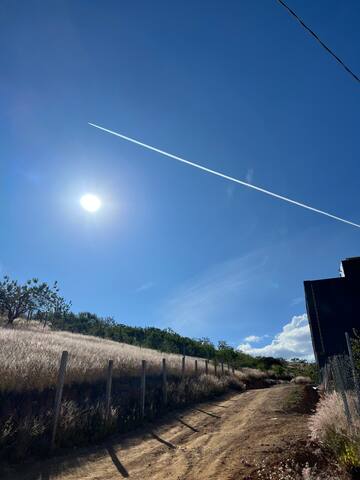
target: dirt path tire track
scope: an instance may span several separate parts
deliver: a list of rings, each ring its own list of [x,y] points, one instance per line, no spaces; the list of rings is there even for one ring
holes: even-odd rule
[[[53,461],[36,467],[35,476],[33,471],[11,479],[19,480],[110,480],[128,477],[135,480],[214,480],[251,479],[251,473],[271,458],[291,452],[291,445],[308,437],[307,415],[295,414],[286,414],[282,409],[284,399],[294,387],[290,385],[279,385],[269,389],[253,390],[204,403],[181,413],[169,414],[166,423],[157,428],[155,424],[150,428],[120,439],[118,443],[108,444],[95,450],[83,450],[79,455]]]

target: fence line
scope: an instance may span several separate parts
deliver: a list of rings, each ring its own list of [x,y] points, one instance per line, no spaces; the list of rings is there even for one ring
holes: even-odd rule
[[[344,411],[349,427],[357,420],[360,413],[360,400],[359,371],[354,359],[354,355],[349,335],[346,331],[345,335],[347,350],[343,355],[335,355],[328,358],[326,363],[321,370],[321,380],[324,391],[329,393],[335,391],[340,395]]]
[[[67,351],[63,351],[60,360],[54,407],[54,411],[52,433],[50,447],[51,451],[55,449],[57,433],[61,412],[61,408],[67,363],[69,355]],[[112,393],[113,373],[114,363],[112,359],[109,359],[107,367],[105,397],[105,411],[104,415],[105,425],[109,422],[112,402]],[[146,376],[147,364],[146,360],[142,360],[141,364],[140,387],[140,416],[143,420],[145,416],[146,398]],[[168,402],[167,364],[165,357],[162,360],[161,380],[162,398],[164,407],[166,407]],[[186,358],[184,354],[181,364],[181,379],[184,380],[186,371]],[[199,373],[199,368],[198,359],[194,359],[194,374],[196,377]],[[214,375],[218,375],[218,364],[215,359],[213,363],[214,369]],[[205,359],[205,373],[209,375],[209,360]],[[221,374],[224,375],[224,363],[221,361]],[[232,365],[232,373],[235,374],[235,369]],[[230,365],[228,362],[228,374],[230,371]]]

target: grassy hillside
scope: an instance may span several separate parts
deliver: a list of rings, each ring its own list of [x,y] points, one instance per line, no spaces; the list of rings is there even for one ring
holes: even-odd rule
[[[89,312],[81,312],[77,314],[69,312],[59,317],[51,314],[47,315],[46,325],[51,325],[51,329],[84,334],[108,339],[124,343],[154,349],[160,351],[210,359],[227,362],[237,367],[248,367],[268,370],[274,366],[281,370],[285,365],[284,360],[271,357],[254,357],[229,346],[226,341],[220,340],[216,347],[207,337],[199,338],[191,338],[180,335],[171,329],[161,329],[154,327],[136,327],[118,323],[110,317],[104,318]],[[38,320],[45,321],[39,317]]]
[[[91,336],[47,329],[31,322],[25,326],[8,328],[0,327],[0,458],[17,462],[29,455],[47,455],[52,430],[54,397],[61,352],[65,349],[69,354],[56,443],[60,447],[71,447],[95,442],[112,433],[128,431],[142,423],[144,419],[141,412],[140,377],[141,360],[147,360],[145,419],[150,420],[173,408],[222,394],[230,389],[243,390],[249,385],[259,386],[266,385],[266,372],[248,368],[229,373],[226,367],[223,375],[219,366],[215,376],[213,363],[209,361],[209,375],[205,374],[205,359],[186,356],[186,368],[184,378],[182,374],[182,355],[167,353]],[[105,391],[108,359],[114,361],[110,418],[105,417]],[[162,358],[167,360],[167,401],[164,405],[162,377]],[[195,373],[195,360],[199,367]]]
[[[47,387],[55,385],[61,352],[66,349],[69,353],[69,358],[66,375],[66,384],[88,382],[93,383],[106,378],[107,363],[110,358],[114,361],[114,377],[140,376],[141,360],[147,360],[147,369],[149,374],[160,374],[162,358],[166,358],[169,375],[180,376],[182,356],[176,354],[166,353],[91,336],[58,331],[47,330],[33,325],[26,328],[0,328],[0,391],[7,391],[42,390]],[[247,368],[237,372],[239,379],[245,380],[249,378],[262,378],[267,375],[259,370]],[[194,373],[195,363],[195,357],[186,357],[186,374]],[[198,374],[205,371],[205,359],[198,359]],[[214,365],[210,361],[209,366],[210,373],[214,371]]]

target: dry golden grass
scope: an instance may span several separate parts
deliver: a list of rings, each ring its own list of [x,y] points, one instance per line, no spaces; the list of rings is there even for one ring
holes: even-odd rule
[[[310,418],[310,426],[312,439],[317,441],[333,454],[340,464],[344,466],[349,470],[360,471],[360,418],[358,412],[357,395],[351,391],[346,392],[347,401],[351,418],[350,423],[345,413],[343,398],[339,392],[333,391],[332,393],[324,393],[317,406],[316,413]]]
[[[0,391],[18,391],[34,389],[41,390],[56,383],[60,357],[63,350],[67,350],[69,354],[65,383],[82,382],[93,382],[105,378],[108,360],[112,359],[114,363],[114,376],[126,377],[140,374],[141,360],[147,360],[147,370],[149,374],[160,374],[162,359],[166,357],[168,374],[181,375],[181,369],[182,355],[165,353],[99,338],[66,332],[53,331],[41,329],[34,325],[24,328],[0,328]],[[244,372],[237,372],[240,380],[265,377],[265,373],[251,369],[244,369]],[[186,373],[194,372],[194,357],[186,357]],[[203,359],[198,359],[198,368],[199,374],[205,370],[205,363]],[[209,363],[209,373],[213,372],[213,365]]]

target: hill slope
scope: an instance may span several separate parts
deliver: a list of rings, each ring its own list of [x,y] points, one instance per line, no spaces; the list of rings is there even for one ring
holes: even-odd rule
[[[182,356],[139,347],[91,336],[36,328],[31,329],[14,329],[0,328],[0,391],[41,390],[56,383],[61,353],[66,349],[69,353],[69,358],[66,375],[66,383],[95,382],[106,378],[107,365],[110,358],[114,361],[114,377],[140,376],[141,361],[146,360],[148,374],[161,374],[162,359],[166,357],[168,373],[180,377],[182,365]],[[237,372],[240,379],[245,379],[249,377],[262,378],[266,377],[265,373],[255,369],[245,369]],[[186,373],[194,373],[195,363],[195,357],[186,357]],[[198,359],[198,373],[205,371],[205,359]],[[214,372],[214,365],[209,363],[209,373]]]

